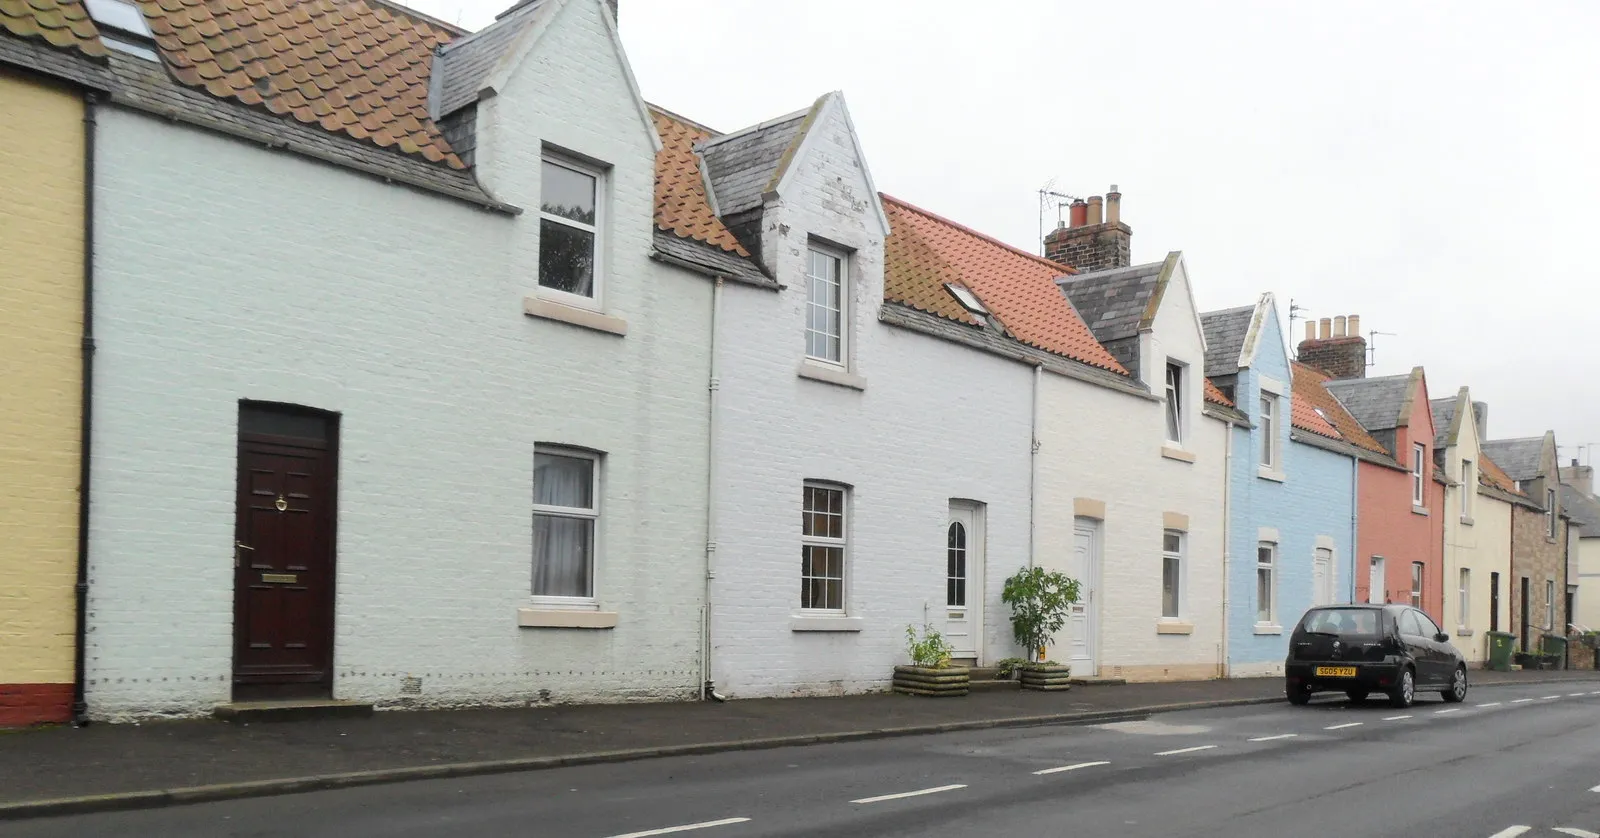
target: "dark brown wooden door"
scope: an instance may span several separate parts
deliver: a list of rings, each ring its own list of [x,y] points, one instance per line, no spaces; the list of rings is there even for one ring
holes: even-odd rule
[[[334,553],[333,548],[334,476],[331,420],[316,419],[327,429],[322,439],[312,438],[317,425],[300,422],[281,422],[270,416],[247,417],[244,412],[263,408],[247,407],[241,412],[235,557],[235,683],[257,685],[330,683],[333,624]],[[250,433],[251,426],[280,433]]]

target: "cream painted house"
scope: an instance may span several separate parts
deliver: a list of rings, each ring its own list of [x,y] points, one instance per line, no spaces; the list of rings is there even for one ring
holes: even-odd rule
[[[1445,486],[1443,580],[1445,587],[1442,626],[1471,665],[1482,666],[1488,657],[1487,631],[1508,631],[1509,621],[1511,518],[1515,486],[1481,449],[1481,405],[1473,405],[1468,387],[1462,387],[1454,397],[1431,401],[1436,433],[1434,452],[1436,464],[1450,479]]]

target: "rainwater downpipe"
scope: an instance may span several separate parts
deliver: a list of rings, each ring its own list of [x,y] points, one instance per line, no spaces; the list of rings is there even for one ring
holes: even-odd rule
[[[1229,619],[1231,580],[1230,572],[1231,560],[1231,483],[1234,453],[1233,438],[1235,426],[1230,422],[1226,427],[1225,442],[1225,467],[1223,473],[1222,511],[1223,527],[1221,618],[1221,642],[1219,646],[1219,667],[1221,676],[1225,678],[1230,676],[1229,643],[1231,627]]]
[[[1350,545],[1349,549],[1351,557],[1350,564],[1351,569],[1349,585],[1350,593],[1349,603],[1356,604],[1358,577],[1360,571],[1358,543],[1358,525],[1359,491],[1358,477],[1359,459],[1353,455],[1350,459],[1351,465],[1351,480]]]
[[[83,259],[81,343],[80,440],[79,495],[75,597],[73,696],[71,710],[73,725],[80,727],[88,724],[85,677],[86,667],[86,608],[87,604],[90,501],[90,473],[92,430],[93,363],[95,348],[93,321],[95,145],[97,93],[89,92],[84,95],[84,128]]]
[[[716,692],[711,680],[712,620],[712,601],[717,539],[719,397],[718,339],[724,282],[724,278],[719,276],[714,279],[711,309],[708,389],[709,395],[706,541],[704,559],[704,584],[700,633],[700,700],[711,698],[719,702],[725,699]]]
[[[1029,534],[1028,565],[1030,569],[1037,564],[1037,541],[1039,452],[1041,447],[1039,436],[1040,418],[1040,394],[1043,364],[1034,364],[1033,371],[1030,440]]]

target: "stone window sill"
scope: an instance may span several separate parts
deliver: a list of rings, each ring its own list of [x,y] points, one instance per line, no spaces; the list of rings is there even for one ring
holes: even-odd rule
[[[1418,515],[1427,516],[1431,514],[1426,507],[1413,505],[1412,510],[1413,513]]]
[[[864,620],[860,617],[834,616],[814,616],[798,615],[791,618],[791,632],[860,632],[863,628]]]
[[[1163,620],[1156,623],[1156,633],[1159,635],[1190,635],[1194,632],[1194,627],[1192,623],[1176,621],[1169,621]]]
[[[798,377],[862,391],[866,390],[867,382],[863,376],[854,374],[842,368],[827,365],[807,360],[802,361],[798,369]]]
[[[1161,449],[1161,456],[1165,458],[1188,463],[1194,463],[1196,459],[1195,455],[1188,451],[1168,445],[1164,445]]]
[[[1473,518],[1465,515],[1460,517],[1460,524],[1467,526],[1473,526],[1475,522]]]
[[[1284,632],[1281,625],[1256,624],[1253,628],[1254,635],[1280,635]]]
[[[1281,471],[1275,470],[1265,467],[1258,467],[1258,478],[1280,483],[1286,482],[1286,474]]]
[[[529,296],[524,298],[524,310],[526,315],[543,319],[553,320],[589,329],[625,337],[627,330],[626,320],[599,312],[572,306],[535,296]]]
[[[617,625],[618,612],[564,609],[518,608],[518,626],[525,628],[611,629]]]
[[[1474,630],[1467,628],[1460,628],[1459,626],[1455,634],[1459,637],[1470,637],[1474,635]]]

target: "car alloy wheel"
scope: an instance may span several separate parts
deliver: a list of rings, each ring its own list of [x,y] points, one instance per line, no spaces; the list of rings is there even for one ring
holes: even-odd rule
[[[1464,701],[1468,689],[1466,672],[1464,668],[1456,668],[1450,688],[1442,693],[1444,701],[1457,703]]]
[[[1399,682],[1395,689],[1390,695],[1392,706],[1399,708],[1410,707],[1414,701],[1415,691],[1415,676],[1410,668],[1402,670]]]

